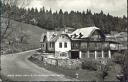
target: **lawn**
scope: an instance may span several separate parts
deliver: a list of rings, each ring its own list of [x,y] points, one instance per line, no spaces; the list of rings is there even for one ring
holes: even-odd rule
[[[7,32],[7,33],[11,31],[13,28],[13,33],[18,34],[22,31],[24,33],[28,35],[29,35],[29,37],[28,41],[30,44],[34,44],[39,46],[41,44],[39,44],[42,33],[46,32],[46,30],[45,29],[41,29],[40,27],[29,24],[24,23],[15,21],[13,20],[11,20],[10,23],[11,23],[10,27]],[[7,19],[6,18],[2,18],[2,25],[1,23],[2,28],[6,27],[6,23]],[[12,37],[16,37],[14,36],[9,36],[9,38]]]
[[[119,81],[116,77],[116,75],[120,73],[121,69],[121,66],[118,64],[114,63],[114,65],[112,66],[110,71],[108,71],[108,76],[104,79],[107,81]]]
[[[37,60],[39,59],[33,58],[30,57],[29,60],[37,65],[46,69],[50,71],[52,71],[59,74],[62,74],[69,77],[79,79],[77,80],[84,81],[101,81],[101,77],[99,76],[99,72],[97,71],[92,71],[84,69],[77,69],[79,70],[73,69],[68,69],[61,67],[56,66],[48,64],[44,65],[46,64],[42,61]],[[121,66],[118,64],[114,63],[111,67],[111,70],[108,71],[108,76],[106,76],[104,80],[107,81],[119,81],[116,77],[116,76],[121,70]],[[76,74],[78,74],[78,78],[77,75]]]
[[[18,21],[11,20],[10,23],[10,29],[9,27],[6,34],[9,34],[7,38],[3,40],[5,41],[2,42],[2,48],[5,53],[9,53],[18,52],[26,50],[30,50],[32,49],[39,48],[40,46],[40,40],[42,33],[46,32],[46,31],[45,29],[41,29],[41,28],[30,24],[26,24],[21,22],[16,22]],[[19,43],[15,41],[18,40],[19,40],[20,35],[21,36],[23,36],[26,35],[25,40],[27,43],[23,42],[21,43],[20,41]],[[2,25],[1,23],[2,28],[5,28],[6,27],[6,23],[7,19],[6,18],[2,18]],[[10,41],[14,44],[9,44],[9,42]]]
[[[92,71],[80,69],[78,70],[72,69],[68,69],[61,67],[56,66],[48,64],[45,65],[43,62],[44,61],[40,61],[37,59],[33,58],[29,58],[29,60],[37,65],[46,69],[50,71],[57,72],[55,73],[62,74],[69,77],[79,79],[77,80],[86,81],[84,80],[89,81],[93,81],[100,80],[97,76],[96,78],[97,74],[97,71]],[[78,73],[78,78],[77,76]]]

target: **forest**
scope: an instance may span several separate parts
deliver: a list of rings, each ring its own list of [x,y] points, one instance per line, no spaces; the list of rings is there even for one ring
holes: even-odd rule
[[[71,12],[63,11],[61,8],[59,11],[53,12],[52,9],[47,10],[45,7],[41,8],[39,12],[38,9],[34,8],[29,9],[31,8],[26,9],[24,8],[20,8],[15,5],[3,4],[2,7],[2,16],[5,17],[21,22],[38,26],[41,28],[45,29],[52,30],[60,29],[66,27],[81,28],[85,27],[94,26],[98,27],[107,34],[108,33],[110,33],[110,31],[116,31],[120,32],[121,31],[125,31],[127,27],[127,17],[125,15],[122,17],[117,17],[113,16],[108,13],[109,14],[104,14],[103,10],[102,12],[102,9],[100,13],[92,13],[91,10],[88,9],[82,12],[76,11],[69,11]]]

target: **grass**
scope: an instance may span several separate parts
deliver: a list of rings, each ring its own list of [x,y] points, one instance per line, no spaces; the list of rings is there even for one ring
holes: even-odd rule
[[[29,60],[37,65],[46,69],[50,71],[56,72],[56,73],[65,75],[66,76],[73,78],[76,78],[76,73],[78,73],[79,74],[77,79],[83,81],[95,81],[100,79],[96,77],[96,71],[92,71],[79,69],[79,70],[72,69],[68,69],[61,67],[56,66],[48,64],[44,65],[44,62],[43,61],[39,61],[38,59],[33,58],[29,58]]]
[[[0,74],[0,78],[2,81],[3,82],[11,82],[12,80],[8,78],[9,77],[2,75],[4,74]]]
[[[24,23],[15,21],[13,20],[9,21],[11,22],[11,26],[10,24],[11,28],[8,28],[10,29],[6,32],[10,32],[13,28],[14,29],[13,32],[17,34],[20,32],[18,31],[22,31],[21,30],[25,33],[31,37],[28,39],[28,41],[29,43],[39,45],[37,46],[41,45],[39,43],[41,36],[43,32],[47,32],[46,31],[45,29],[41,29],[40,27],[29,24]],[[5,18],[2,18],[2,23],[4,23],[4,24],[1,24],[3,28],[4,27],[7,25],[5,25],[6,20]],[[15,37],[13,36],[8,36],[11,37]],[[5,21],[5,22],[4,22],[4,21]]]
[[[29,58],[29,60],[37,65],[46,69],[50,71],[52,71],[59,74],[63,74],[64,75],[72,78],[76,78],[76,73],[79,74],[77,79],[81,81],[101,81],[102,80],[100,75],[98,74],[101,72],[97,71],[93,71],[87,70],[83,69],[85,70],[81,69],[78,70],[74,69],[68,69],[61,67],[56,66],[48,64],[44,65],[44,62],[42,61],[37,60],[39,59],[33,58]],[[121,66],[119,64],[113,63],[110,70],[108,71],[108,75],[106,76],[104,80],[107,81],[119,81],[116,77],[117,74],[120,73],[121,69]]]
[[[2,47],[4,51],[8,50],[9,47],[11,47],[11,49],[15,51],[16,49],[16,52],[20,52],[21,51],[33,49],[41,47],[40,46],[40,40],[42,33],[46,32],[46,30],[44,29],[40,29],[42,28],[33,25],[20,22],[19,22],[12,20],[11,21],[10,20],[11,24],[10,26],[12,26],[8,29],[7,34],[10,33],[7,39],[7,41],[6,39],[3,43],[2,41]],[[16,38],[15,37],[15,35],[19,36],[23,33],[20,32],[22,32],[28,36],[29,37],[25,40],[27,40],[27,44],[22,44],[16,45],[16,44],[15,42],[15,46],[13,49],[11,44],[10,46],[7,42],[11,40],[10,39]],[[2,28],[6,27],[6,21],[7,19],[6,18],[2,18],[2,23],[1,21],[2,25],[1,23]]]
[[[121,66],[118,64],[114,63],[111,67],[111,70],[108,71],[108,75],[105,80],[108,81],[119,81],[116,77],[116,75],[120,73],[121,71]]]
[[[69,74],[69,76],[75,77],[74,74],[74,70],[71,70],[65,69],[61,67],[58,67],[53,65],[47,64],[45,65],[43,61],[39,61],[38,59],[33,58],[29,58],[30,61],[36,64],[41,67],[46,68],[48,70],[56,72],[60,74],[62,73],[62,70],[65,75]],[[70,70],[70,74],[69,73]]]

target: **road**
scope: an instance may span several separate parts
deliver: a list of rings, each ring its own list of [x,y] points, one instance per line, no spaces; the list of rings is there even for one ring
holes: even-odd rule
[[[72,81],[72,80],[68,78],[63,75],[54,73],[54,72],[49,71],[36,65],[28,60],[27,58],[33,54],[34,52],[34,50],[30,50],[32,51],[28,51],[15,54],[3,55],[1,57],[1,69],[2,67],[1,73],[6,76],[10,79],[14,81]]]

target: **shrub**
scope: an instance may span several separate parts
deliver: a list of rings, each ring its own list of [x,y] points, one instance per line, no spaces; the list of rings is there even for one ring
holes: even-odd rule
[[[109,72],[114,64],[111,60],[112,59],[106,61],[108,62],[106,64],[100,63],[99,65],[99,69],[97,71],[97,77],[101,80],[105,80],[105,79],[108,75]]]
[[[123,79],[127,81],[128,79],[128,51],[126,51],[128,50],[124,51],[124,58],[122,66],[123,77],[124,75]],[[122,79],[122,81],[123,81],[123,80]]]
[[[122,64],[123,60],[123,56],[125,55],[118,53],[114,53],[113,56],[113,61],[118,64]]]
[[[84,69],[96,71],[97,70],[97,66],[99,64],[95,61],[90,60],[88,61],[84,60],[86,61],[82,62],[82,69]]]

